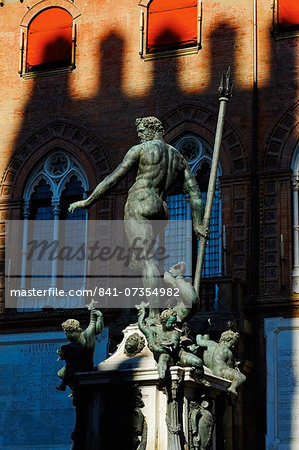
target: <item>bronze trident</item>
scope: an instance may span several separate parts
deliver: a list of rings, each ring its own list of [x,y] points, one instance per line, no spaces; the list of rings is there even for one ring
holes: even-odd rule
[[[218,164],[224,124],[224,119],[227,103],[231,96],[234,82],[230,82],[230,66],[225,73],[222,74],[220,85],[218,89],[220,93],[219,104],[219,110],[215,138],[211,168],[208,187],[203,223],[205,229],[209,230],[213,199],[214,198]],[[194,283],[194,287],[197,294],[199,293],[200,282],[207,237],[200,237],[200,239]]]

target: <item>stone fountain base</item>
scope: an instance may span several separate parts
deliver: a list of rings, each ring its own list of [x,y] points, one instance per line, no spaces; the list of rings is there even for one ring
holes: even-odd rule
[[[230,420],[232,405],[226,390],[231,382],[215,376],[205,367],[203,380],[198,379],[192,368],[172,367],[170,377],[167,384],[168,388],[162,385],[158,377],[157,366],[152,353],[145,344],[140,350],[144,337],[135,324],[124,329],[124,337],[116,352],[106,360],[98,365],[97,371],[77,375],[77,386],[74,397],[74,404],[76,408],[76,426],[73,435],[73,450],[196,450],[202,448],[226,448],[223,442],[229,442],[231,433]],[[213,428],[210,447],[199,447],[198,429],[204,425],[204,419],[212,420],[215,424]],[[132,349],[132,342],[137,344],[137,354]]]

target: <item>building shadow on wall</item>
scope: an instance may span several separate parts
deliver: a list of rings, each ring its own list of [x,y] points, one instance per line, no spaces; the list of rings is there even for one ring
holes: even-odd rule
[[[123,57],[125,48],[125,41],[121,34],[111,32],[99,45],[100,74],[98,91],[92,99],[78,99],[71,96],[69,87],[70,79],[77,73],[54,75],[23,81],[32,84],[31,95],[24,110],[23,120],[16,138],[12,154],[18,151],[24,143],[33,137],[37,130],[56,120],[66,120],[86,130],[100,142],[105,142],[110,154],[112,167],[116,167],[129,147],[138,141],[133,119],[141,115],[156,115],[163,118],[166,113],[182,104],[193,102],[209,105],[217,111],[218,102],[217,91],[222,71],[230,64],[233,75],[236,65],[237,31],[227,23],[222,23],[211,32],[209,43],[203,41],[203,46],[210,45],[209,61],[202,61],[200,50],[198,56],[198,88],[191,93],[186,93],[179,80],[180,58],[172,58],[156,59],[153,63],[152,86],[148,95],[128,97],[122,88],[124,77],[133,75],[124,73]],[[295,47],[287,49],[287,43],[278,43],[272,40],[272,46],[269,56],[269,83],[259,87],[260,98],[269,98],[273,89],[281,106],[259,102],[254,109],[252,97],[252,89],[242,89],[236,84],[229,108],[229,121],[242,131],[242,122],[248,121],[252,123],[254,115],[278,117],[289,105],[285,105],[285,93],[290,89],[289,78],[294,79],[295,57]],[[245,434],[249,450],[257,446],[257,436],[265,433],[265,384],[256,382],[251,376],[250,391],[257,391],[257,396],[245,395],[245,406],[250,415],[256,414],[258,418],[256,422],[258,433],[251,427]],[[262,127],[256,143],[251,142],[251,131],[247,128],[245,137],[248,147],[259,145],[271,131],[268,124]],[[118,188],[116,205],[124,204],[123,195],[132,181],[132,177]],[[201,65],[209,63],[210,75],[208,84],[204,87],[200,75]],[[279,168],[279,151],[273,147],[271,151],[274,171]],[[277,231],[266,231],[267,223],[262,222],[265,232],[265,238],[277,240]],[[262,355],[264,349],[260,348],[258,338],[252,353],[252,360],[257,359],[256,355]],[[266,367],[258,366],[255,373],[256,380],[261,380]],[[257,183],[257,173],[246,173],[251,177],[251,183]],[[258,336],[258,323],[250,310],[252,320],[255,325],[255,332]],[[30,158],[38,148],[38,142],[26,158]],[[240,104],[244,105],[244,115],[240,116]],[[262,167],[261,157],[256,153],[257,162]],[[28,179],[33,167],[22,179]],[[288,412],[290,424],[292,420],[292,410]],[[47,58],[47,52],[53,52],[50,45],[45,51]],[[114,212],[120,219],[120,214],[116,206]],[[265,249],[270,252],[278,252],[278,248],[274,249]],[[285,275],[290,268],[281,269]],[[283,137],[277,136],[277,141],[282,142]],[[196,120],[186,116],[186,120]],[[290,399],[296,389],[295,384]],[[257,216],[255,220],[264,220]],[[20,219],[23,214],[20,208]]]

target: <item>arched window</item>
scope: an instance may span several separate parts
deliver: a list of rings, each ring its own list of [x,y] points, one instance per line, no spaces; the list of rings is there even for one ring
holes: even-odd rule
[[[61,150],[57,147],[51,154],[41,162],[33,172],[24,189],[24,216],[34,220],[45,219],[51,219],[57,216],[59,219],[81,218],[85,217],[85,212],[81,210],[77,210],[73,215],[69,215],[67,209],[67,202],[75,201],[83,197],[84,193],[88,188],[88,184],[87,179],[82,167],[78,161]]]
[[[64,259],[51,256],[57,240],[60,247],[69,248],[77,248],[80,243],[85,246],[87,211],[79,209],[72,214],[68,212],[69,204],[85,197],[88,189],[88,181],[83,169],[78,161],[64,152],[57,148],[36,167],[26,185],[24,192],[24,226],[21,277],[21,289],[42,289],[55,288],[64,289],[67,293],[69,289],[82,289],[85,282],[85,260],[78,258],[74,258],[66,264]],[[52,295],[47,295],[42,298],[22,298],[19,302],[19,309],[39,309],[45,305],[59,307],[59,299]],[[30,247],[30,242],[39,244],[45,256],[41,261],[39,251],[32,252],[32,257],[28,258],[28,254],[35,244]],[[70,226],[64,221],[77,221]],[[71,299],[75,307],[76,299]],[[65,299],[64,303],[69,300]]]
[[[162,51],[166,49],[180,48],[188,46],[193,46],[197,44],[197,0],[153,0],[148,7],[148,33],[147,44],[148,52]]]
[[[141,24],[140,29],[141,33],[140,46],[140,55],[149,59],[162,52],[164,57],[168,53],[177,54],[181,54],[198,51],[200,47],[201,28],[201,3],[196,0],[153,0],[148,2],[146,10],[141,12]],[[144,0],[141,6],[146,6]],[[146,21],[143,16],[146,13]],[[142,39],[145,35],[145,41]]]
[[[48,70],[66,67],[70,66],[74,63],[72,55],[73,39],[73,19],[70,13],[63,9],[58,7],[52,7],[44,10],[37,14],[30,23],[27,34],[27,45],[26,72],[32,72]]]
[[[52,192],[50,186],[44,178],[42,178],[35,187],[33,193],[31,194],[30,201],[31,211],[30,218],[34,220],[44,220],[53,218],[53,209],[51,201],[52,199]]]
[[[192,232],[191,223],[187,222],[188,229],[185,229],[184,221],[191,220],[191,212],[188,200],[188,196],[184,194],[177,194],[174,192],[167,200],[170,220],[169,226],[169,230],[166,236],[166,246],[171,245],[173,249],[177,248],[177,253],[173,258],[171,255],[171,263],[174,264],[181,260],[186,261],[186,277],[194,276],[198,244],[197,240],[192,238]],[[206,199],[210,170],[212,154],[212,150],[210,146],[193,134],[187,134],[174,142],[174,147],[178,149],[188,162],[201,190],[204,202]],[[210,238],[207,244],[202,275],[204,277],[212,277],[221,275],[221,206],[219,182],[217,181],[210,224]],[[184,228],[175,230],[171,223],[173,219],[176,228],[180,227]],[[218,177],[220,174],[220,167],[218,170]],[[170,255],[173,250],[170,249]]]

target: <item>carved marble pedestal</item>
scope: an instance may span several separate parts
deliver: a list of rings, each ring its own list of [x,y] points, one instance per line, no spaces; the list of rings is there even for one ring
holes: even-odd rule
[[[158,378],[157,366],[152,354],[146,345],[133,356],[128,356],[125,346],[128,338],[134,334],[135,342],[141,337],[139,344],[143,338],[137,326],[129,326],[124,331],[124,338],[115,354],[103,362],[99,364],[97,372],[80,374],[77,376],[78,382],[74,400],[76,408],[76,428],[74,434],[74,441],[73,450],[136,450],[196,450],[201,448],[197,446],[194,431],[192,436],[191,414],[196,418],[193,411],[205,401],[216,420],[212,440],[212,449],[225,448],[223,444],[225,433],[222,426],[224,414],[227,414],[227,395],[225,391],[229,385],[228,381],[214,376],[206,367],[204,379],[210,383],[209,387],[205,386],[195,375],[191,368],[171,367],[171,379],[168,390],[162,385]],[[134,353],[130,347],[130,354]]]

